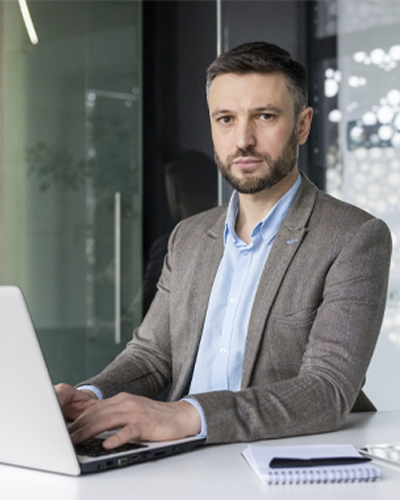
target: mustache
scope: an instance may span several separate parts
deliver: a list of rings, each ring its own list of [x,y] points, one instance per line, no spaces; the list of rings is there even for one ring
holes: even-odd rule
[[[269,154],[265,153],[260,153],[255,150],[254,147],[250,146],[246,148],[237,148],[236,152],[232,155],[227,156],[227,164],[232,164],[235,159],[242,158],[250,157],[253,158],[260,160],[266,161],[267,163],[271,161],[271,157]]]

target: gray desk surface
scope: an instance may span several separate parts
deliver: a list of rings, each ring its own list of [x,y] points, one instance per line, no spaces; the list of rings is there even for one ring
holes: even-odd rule
[[[70,477],[30,470],[0,464],[0,500],[90,500],[120,500],[124,499],[148,500],[163,499],[167,500],[240,499],[246,500],[261,499],[325,499],[352,499],[381,499],[400,499],[400,467],[379,464],[382,472],[382,480],[372,483],[269,486],[263,483],[255,476],[241,456],[241,451],[247,446],[246,442],[232,445],[204,446],[188,453],[121,469],[80,477]],[[344,427],[338,432],[260,442],[260,444],[282,445],[324,443],[351,443],[357,446],[365,444],[400,441],[400,411],[351,414]]]

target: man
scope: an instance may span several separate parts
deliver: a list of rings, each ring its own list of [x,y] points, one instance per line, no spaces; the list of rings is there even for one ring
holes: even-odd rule
[[[373,406],[362,391],[365,374],[373,352],[384,312],[391,247],[390,234],[384,223],[359,209],[332,198],[316,189],[297,169],[298,148],[308,138],[313,110],[307,106],[307,82],[304,68],[277,46],[261,42],[242,45],[220,56],[208,69],[208,100],[216,161],[222,174],[235,188],[229,207],[219,207],[185,220],[176,227],[169,241],[169,251],[158,286],[158,291],[147,315],[123,353],[99,375],[88,381],[78,390],[63,384],[56,388],[66,418],[74,421],[71,427],[72,439],[77,442],[108,429],[121,429],[103,445],[112,448],[132,438],[155,440],[176,438],[203,433],[208,443],[246,441],[328,431],[339,428],[351,410],[374,410]],[[170,382],[172,386],[169,403],[152,401]]]

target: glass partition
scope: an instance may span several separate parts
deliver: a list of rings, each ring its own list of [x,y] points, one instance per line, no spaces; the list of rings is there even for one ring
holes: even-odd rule
[[[0,169],[2,180],[0,191],[0,279],[2,284],[18,284],[24,292],[54,382],[63,381],[73,384],[103,368],[124,346],[141,318],[142,244],[141,87],[141,1],[115,2],[110,1],[64,2],[36,1],[27,3],[40,42],[34,45],[30,42],[17,1],[0,2],[1,115],[4,123],[0,138]]]
[[[324,73],[325,85],[325,100],[329,109],[325,127],[332,130],[338,126],[338,133],[333,132],[327,140],[326,155],[327,191],[334,195],[352,203],[385,220],[391,230],[394,244],[387,309],[377,349],[367,376],[366,392],[379,409],[400,409],[400,394],[398,390],[400,349],[400,197],[400,3],[388,1],[373,2],[353,1],[338,1],[337,6],[337,38],[338,58],[328,63]]]

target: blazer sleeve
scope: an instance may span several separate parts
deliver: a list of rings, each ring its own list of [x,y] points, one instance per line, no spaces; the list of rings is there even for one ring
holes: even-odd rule
[[[391,237],[387,226],[378,219],[370,218],[362,224],[341,249],[329,265],[325,276],[321,276],[321,303],[313,313],[313,320],[309,322],[307,340],[302,354],[297,374],[273,382],[263,381],[263,370],[268,371],[268,366],[262,362],[267,353],[261,351],[254,369],[253,379],[248,386],[238,392],[222,391],[192,395],[202,407],[207,424],[207,443],[215,443],[257,440],[295,435],[325,432],[337,429],[342,425],[360,393],[379,333],[384,312],[391,250]],[[266,321],[265,337],[270,336],[272,319]],[[278,337],[274,348],[280,349]]]

